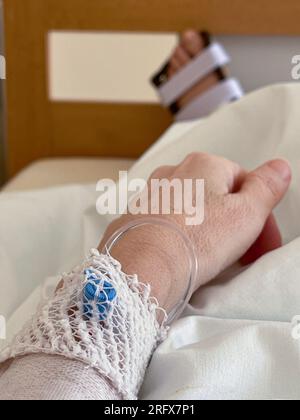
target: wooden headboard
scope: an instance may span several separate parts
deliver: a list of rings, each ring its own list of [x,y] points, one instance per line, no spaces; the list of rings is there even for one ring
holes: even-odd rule
[[[163,131],[172,122],[167,112],[157,105],[86,103],[61,103],[51,102],[48,97],[47,78],[47,33],[52,30],[169,31],[178,32],[190,27],[209,30],[218,34],[264,34],[291,35],[300,34],[300,0],[294,0],[106,0],[4,0],[5,35],[7,68],[7,168],[9,178],[29,163],[38,158],[60,156],[87,156],[138,157]]]

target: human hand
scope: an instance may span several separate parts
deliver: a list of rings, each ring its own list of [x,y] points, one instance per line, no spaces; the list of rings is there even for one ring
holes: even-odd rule
[[[246,261],[277,246],[280,240],[277,226],[271,214],[273,209],[281,200],[287,191],[291,180],[291,170],[287,162],[280,160],[268,162],[254,171],[247,173],[237,164],[222,158],[201,153],[192,153],[179,166],[168,166],[159,168],[152,174],[151,179],[205,179],[205,219],[202,225],[186,226],[186,214],[159,215],[159,217],[172,222],[192,241],[199,263],[199,277],[195,286],[195,290],[214,278],[225,269],[243,257]],[[124,239],[118,243],[112,253],[114,257],[121,261],[124,270],[129,274],[137,273],[142,280],[151,284],[153,293],[166,309],[175,304],[185,286],[187,274],[180,244],[173,238],[171,233],[157,227],[144,227],[128,233]],[[128,214],[122,216],[110,225],[100,245],[101,249],[113,232],[138,217]],[[258,253],[252,246],[261,237]]]

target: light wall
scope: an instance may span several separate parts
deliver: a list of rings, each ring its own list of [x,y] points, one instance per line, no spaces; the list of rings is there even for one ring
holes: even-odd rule
[[[50,95],[53,100],[126,102],[146,102],[151,103],[159,101],[149,82],[150,77],[169,56],[177,41],[177,36],[173,34],[141,34],[118,33],[56,32],[49,35],[49,53]],[[273,37],[225,36],[218,38],[225,46],[232,58],[230,69],[231,74],[239,78],[246,92],[250,92],[258,88],[274,83],[291,81],[292,57],[300,52],[300,37]]]

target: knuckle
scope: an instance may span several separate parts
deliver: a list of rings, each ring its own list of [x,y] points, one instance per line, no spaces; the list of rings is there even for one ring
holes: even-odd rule
[[[202,161],[211,159],[210,155],[206,153],[202,152],[190,152],[186,157],[185,162],[190,163],[188,162],[195,161]]]
[[[177,61],[176,52],[176,50],[171,58],[170,62],[171,66],[176,67],[178,63]]]
[[[181,47],[179,46],[178,45],[175,49],[174,54],[176,55],[180,55],[181,53]]]
[[[150,179],[159,179],[164,176],[165,176],[168,171],[171,170],[171,167],[166,165],[165,166],[161,166],[155,169],[152,173],[150,177]]]
[[[222,167],[222,168],[226,167],[231,168],[237,168],[241,167],[237,164],[225,158],[203,152],[193,152],[189,154],[188,154],[184,162],[188,162],[192,161],[196,162],[200,162],[211,165],[218,166]]]
[[[276,199],[279,197],[280,193],[280,187],[277,182],[276,182],[274,178],[267,176],[265,180],[266,185],[273,198]]]
[[[273,199],[277,199],[280,193],[280,187],[276,181],[275,179],[270,176],[266,175],[256,174],[255,173],[251,175],[256,182],[259,187],[261,191],[262,196],[266,197],[264,196],[267,192]]]

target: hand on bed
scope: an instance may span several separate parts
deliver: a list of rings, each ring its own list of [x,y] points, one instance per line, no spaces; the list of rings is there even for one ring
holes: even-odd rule
[[[168,166],[159,168],[152,174],[151,179],[205,179],[205,219],[203,225],[193,226],[186,226],[186,215],[163,215],[159,216],[174,222],[190,238],[196,250],[199,263],[199,277],[196,289],[214,278],[225,269],[242,258],[242,262],[249,262],[269,251],[281,245],[280,233],[271,212],[284,196],[289,187],[291,179],[291,170],[287,162],[280,160],[270,161],[249,174],[238,165],[223,158],[200,153],[194,153],[188,156],[179,166]],[[152,232],[143,227],[132,232],[124,238],[114,251],[113,256],[120,260],[124,268],[130,274],[137,273],[144,281],[148,281],[152,286],[155,295],[166,308],[177,302],[170,302],[170,290],[175,287],[172,283],[171,269],[160,256],[171,247],[174,253],[173,266],[182,271],[182,250],[174,244],[174,238],[168,237],[165,230],[160,232],[160,228],[156,227]],[[138,216],[124,215],[109,226],[100,247],[101,248],[109,236],[120,227]],[[177,294],[172,293],[172,301]],[[151,248],[152,252],[146,252]]]

